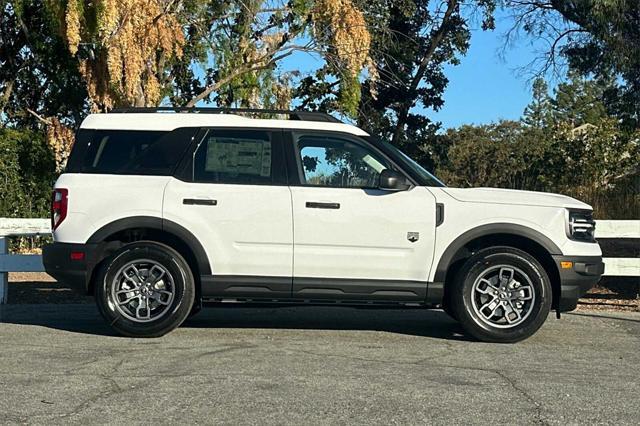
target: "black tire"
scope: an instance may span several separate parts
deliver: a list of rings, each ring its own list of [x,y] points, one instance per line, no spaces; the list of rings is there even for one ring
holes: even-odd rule
[[[120,334],[130,337],[160,337],[180,326],[189,314],[194,304],[195,290],[194,278],[188,264],[178,252],[169,246],[151,241],[139,241],[122,247],[103,263],[96,278],[95,289],[95,296],[98,309],[107,322]],[[118,296],[114,295],[114,286],[120,285],[116,282],[116,277],[122,273],[121,268],[135,260],[142,261],[151,261],[165,269],[170,275],[167,279],[173,294],[170,299],[165,300],[165,305],[157,305],[161,313],[156,319],[152,318],[150,308],[149,313],[150,319],[145,322],[138,322],[128,317],[120,311],[128,312],[130,305],[126,305],[122,308],[116,308],[116,300]],[[129,298],[130,293],[121,297]],[[129,312],[132,317],[137,314]],[[143,308],[140,312],[146,312]]]
[[[191,318],[195,316],[199,313],[200,313],[203,307],[201,301],[196,301],[193,305],[189,313],[187,318]]]
[[[482,341],[501,343],[514,343],[530,337],[542,326],[550,311],[552,299],[552,289],[549,277],[540,263],[532,256],[522,250],[511,247],[491,247],[477,252],[466,261],[456,276],[451,293],[451,308],[467,333]],[[518,278],[526,283],[526,276],[531,283],[525,286],[533,289],[533,301],[517,301],[523,304],[524,309],[514,312],[506,299],[498,299],[508,296],[510,290],[494,292],[492,287],[482,283],[480,279],[496,273],[495,283],[500,288],[500,283],[507,283],[509,279],[500,282],[501,277],[508,277],[511,269],[512,277]],[[488,317],[496,305],[491,303],[484,311],[480,308],[494,301],[505,304],[505,308],[498,307],[495,316]],[[479,286],[486,286],[482,291],[490,291],[491,295],[486,296],[478,290],[473,290],[477,280]],[[507,316],[511,319],[517,318],[510,325]],[[521,290],[523,295],[528,294],[529,290]],[[501,314],[503,319],[496,320]],[[516,294],[517,289],[511,294]],[[484,316],[479,312],[485,312]]]

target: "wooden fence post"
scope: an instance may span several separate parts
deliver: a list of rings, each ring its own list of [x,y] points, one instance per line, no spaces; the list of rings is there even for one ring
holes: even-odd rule
[[[0,271],[0,305],[8,303],[8,272],[4,272]],[[8,254],[8,240],[6,237],[0,236],[0,257]]]

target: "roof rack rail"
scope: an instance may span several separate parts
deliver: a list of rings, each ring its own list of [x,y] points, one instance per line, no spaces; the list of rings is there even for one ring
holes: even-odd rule
[[[321,112],[316,112],[293,110],[269,109],[247,108],[225,108],[211,107],[213,108],[201,107],[130,107],[128,108],[119,108],[111,110],[109,113],[152,113],[159,112],[194,113],[219,114],[229,113],[264,114],[275,114],[288,116],[290,120],[299,120],[324,122],[341,123],[343,122],[327,113]]]

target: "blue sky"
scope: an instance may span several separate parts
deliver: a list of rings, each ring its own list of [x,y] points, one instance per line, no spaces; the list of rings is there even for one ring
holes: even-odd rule
[[[445,104],[439,112],[427,111],[427,115],[435,121],[441,121],[444,128],[457,127],[463,124],[482,124],[505,119],[518,119],[531,99],[531,83],[528,75],[523,75],[521,68],[534,59],[536,46],[526,39],[520,40],[513,46],[503,49],[504,44],[503,35],[510,27],[511,19],[498,13],[495,30],[491,31],[473,30],[469,51],[458,66],[445,66],[445,74],[449,80],[449,84],[444,95]]]
[[[435,121],[442,121],[443,128],[457,127],[463,124],[482,124],[505,119],[518,119],[531,98],[531,88],[527,76],[523,76],[517,69],[527,64],[534,58],[535,52],[530,40],[523,39],[505,51],[503,57],[499,57],[504,43],[503,35],[510,27],[512,20],[503,13],[497,12],[496,29],[492,31],[472,30],[472,37],[467,55],[461,58],[461,63],[456,66],[447,65],[444,72],[449,79],[449,84],[444,95],[445,103],[442,109],[438,111],[427,110],[425,114]],[[317,59],[307,53],[297,53],[286,59],[280,68],[288,70],[297,69],[304,73],[313,70]]]

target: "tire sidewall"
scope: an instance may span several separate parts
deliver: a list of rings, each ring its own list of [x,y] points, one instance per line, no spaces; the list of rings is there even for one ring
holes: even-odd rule
[[[456,311],[463,326],[474,336],[484,341],[501,342],[514,342],[522,340],[530,336],[538,330],[547,318],[551,305],[551,285],[547,273],[539,262],[526,252],[511,247],[497,247],[480,251],[471,257],[465,264],[460,272],[456,297]],[[535,292],[535,300],[531,312],[523,322],[512,328],[501,328],[493,327],[483,321],[475,311],[472,304],[473,286],[481,273],[489,268],[499,265],[506,265],[515,267],[523,271],[530,279]]]
[[[153,242],[137,242],[123,247],[111,256],[102,266],[95,287],[95,296],[98,307],[105,320],[121,334],[132,337],[157,337],[165,334],[179,326],[187,317],[193,305],[195,292],[193,275],[187,263],[178,252],[165,245]],[[175,289],[175,294],[169,311],[156,320],[144,323],[140,323],[130,320],[118,312],[111,297],[111,289],[113,285],[115,276],[122,267],[128,263],[140,259],[149,259],[157,262],[167,269],[172,276]]]

